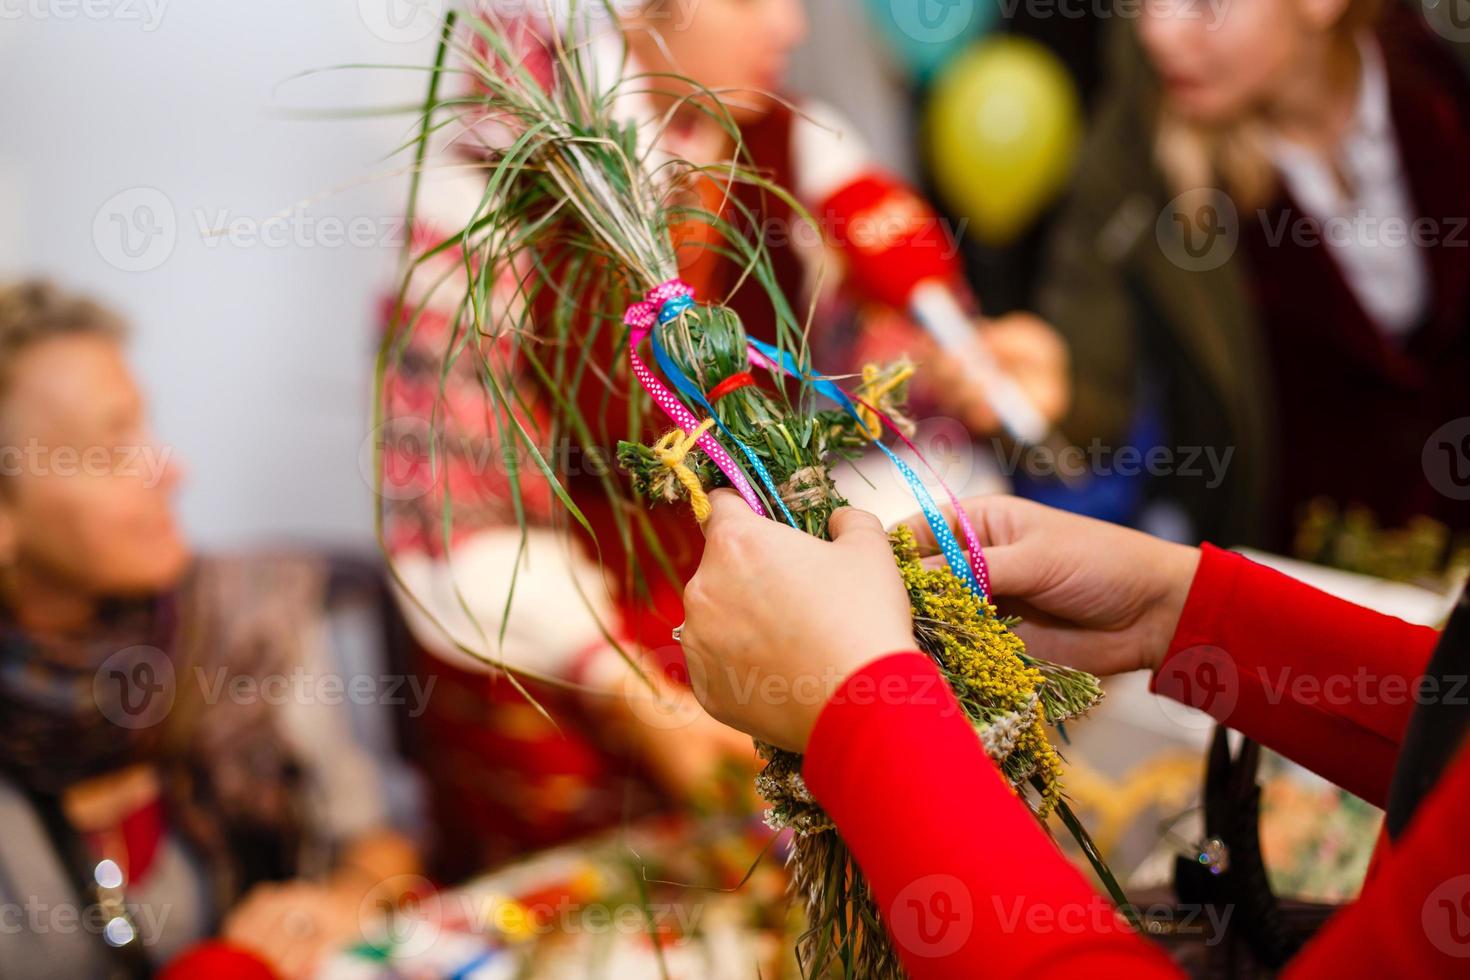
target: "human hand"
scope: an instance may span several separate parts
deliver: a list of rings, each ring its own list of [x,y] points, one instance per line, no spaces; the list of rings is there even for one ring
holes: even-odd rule
[[[1167,542],[1133,530],[1068,513],[1012,496],[977,497],[963,504],[985,549],[993,595],[1004,610],[1024,617],[1018,631],[1034,656],[1103,676],[1141,669],[1157,670],[1176,630],[1200,557],[1199,549]],[[903,522],[914,531],[927,562],[943,562],[922,514]]]
[[[700,567],[686,587],[683,643],[693,690],[711,716],[762,740],[793,751],[803,750],[820,711],[845,678],[868,663],[888,653],[915,649],[910,604],[884,530],[875,516],[848,507],[832,515],[830,543],[754,514],[734,492],[722,490],[711,495],[713,513],[705,526],[706,544]]]
[[[646,670],[641,678],[630,672],[623,689],[628,710],[623,731],[625,741],[662,788],[674,798],[702,810],[746,812],[754,808],[754,778],[759,766],[751,738],[707,715],[690,690],[667,679],[658,670]]]
[[[221,938],[252,952],[268,963],[275,974],[285,980],[304,980],[315,975],[328,956],[362,938],[359,910],[362,894],[349,888],[301,880],[257,885],[226,916],[221,932]]]
[[[753,782],[759,763],[749,738],[709,717],[688,688],[669,677],[652,656],[637,670],[611,646],[599,653],[582,676],[586,689],[583,704],[605,734],[641,763],[649,776],[673,799],[698,809],[719,812],[749,812],[755,805]]]
[[[1030,313],[1017,312],[983,323],[974,342],[985,345],[999,368],[1014,381],[1036,410],[1051,423],[1059,422],[1070,406],[1071,389],[1069,352],[1066,343],[1049,324]],[[943,409],[954,414],[973,434],[985,436],[1001,431],[1001,421],[991,405],[988,394],[961,357],[940,351],[926,365],[930,387],[936,394]]]

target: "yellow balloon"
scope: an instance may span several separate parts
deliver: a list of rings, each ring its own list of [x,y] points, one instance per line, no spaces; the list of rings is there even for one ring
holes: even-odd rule
[[[989,244],[1004,245],[1022,232],[1065,186],[1074,164],[1082,126],[1080,106],[1074,84],[1062,63],[1044,46],[1024,38],[1001,37],[984,40],[953,61],[936,80],[925,118],[925,134],[937,188],[957,213],[971,220],[974,233]]]

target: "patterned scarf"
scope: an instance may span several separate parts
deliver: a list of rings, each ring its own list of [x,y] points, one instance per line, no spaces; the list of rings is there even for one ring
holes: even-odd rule
[[[293,559],[241,558],[201,561],[176,592],[147,601],[108,604],[85,633],[44,637],[23,632],[5,617],[0,620],[0,772],[32,794],[58,795],[79,782],[141,763],[152,765],[161,777],[170,823],[193,847],[210,876],[219,908],[224,908],[255,882],[288,877],[299,872],[304,844],[299,766],[283,736],[276,708],[260,697],[237,697],[232,691],[259,691],[264,679],[287,675],[301,660],[301,645],[321,612],[326,576],[317,563]]]

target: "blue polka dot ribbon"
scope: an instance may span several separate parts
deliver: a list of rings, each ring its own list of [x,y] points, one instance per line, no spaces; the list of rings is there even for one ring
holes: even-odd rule
[[[986,591],[981,584],[972,565],[927,488],[908,464],[880,441],[880,433],[873,433],[860,416],[851,398],[831,380],[805,372],[790,354],[764,342],[752,339],[749,345],[775,367],[789,375],[806,380],[817,392],[835,403],[856,420],[863,431],[871,436],[875,445],[886,455],[903,476],[919,505],[941,551],[954,574],[982,599],[986,599]]]
[[[769,471],[759,457],[726,426],[704,394],[670,356],[662,341],[662,328],[695,304],[692,297],[680,295],[665,301],[659,313],[659,328],[652,332],[652,350],[656,361],[664,374],[680,392],[693,399],[708,412],[725,438],[742,453],[788,524],[796,528],[800,527],[782,498]]]

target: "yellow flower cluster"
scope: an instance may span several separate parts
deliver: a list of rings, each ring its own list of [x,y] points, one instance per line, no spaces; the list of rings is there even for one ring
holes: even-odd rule
[[[1014,786],[1035,778],[1041,783],[1041,799],[1036,812],[1044,819],[1061,797],[1061,760],[1047,737],[1041,694],[1046,679],[1040,670],[1023,660],[1024,643],[1001,619],[993,605],[974,595],[948,568],[928,569],[921,564],[914,535],[906,527],[894,531],[891,542],[912,604],[916,635],[924,649],[936,659],[973,723],[981,726],[1012,712],[1029,716],[1029,722],[1004,757],[996,760]]]

